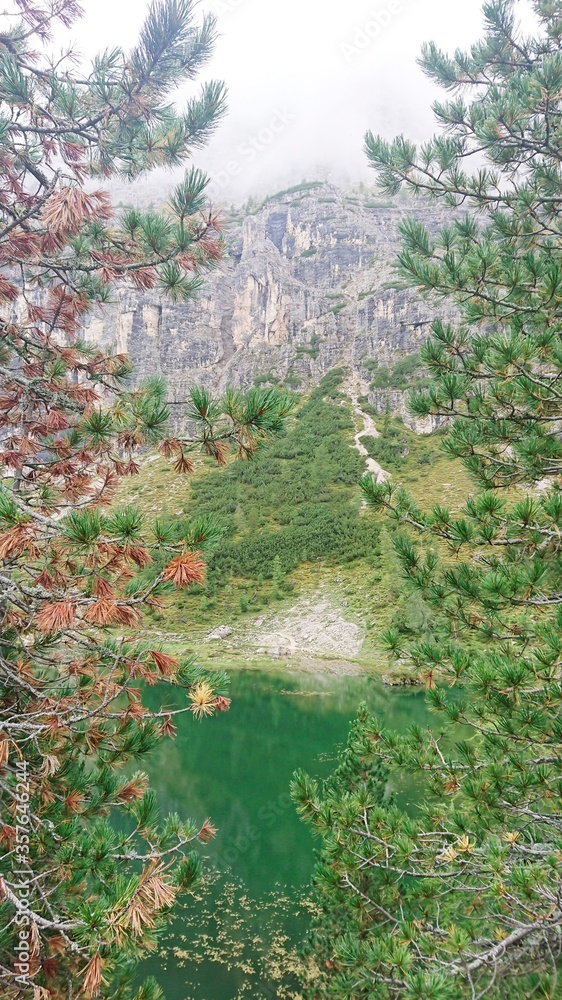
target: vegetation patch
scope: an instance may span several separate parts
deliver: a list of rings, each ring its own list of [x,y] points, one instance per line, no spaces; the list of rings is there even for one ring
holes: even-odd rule
[[[308,192],[323,187],[323,182],[302,182],[302,183],[280,191],[266,198],[262,203],[262,207],[271,202],[276,201],[286,196],[303,192]]]
[[[390,388],[403,391],[409,389],[419,389],[425,387],[428,383],[427,376],[422,375],[423,364],[419,354],[408,354],[395,363],[393,367],[380,366],[377,359],[370,359],[363,362],[363,367],[374,375],[371,384],[371,390]]]

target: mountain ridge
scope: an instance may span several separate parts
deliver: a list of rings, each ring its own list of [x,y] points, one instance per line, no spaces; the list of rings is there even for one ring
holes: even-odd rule
[[[366,188],[351,192],[320,182],[300,185],[270,197],[257,207],[250,206],[226,220],[227,256],[222,265],[206,277],[204,287],[193,301],[175,304],[155,293],[120,290],[114,303],[89,316],[85,329],[86,338],[130,354],[140,378],[158,372],[166,377],[172,401],[185,400],[190,386],[197,383],[219,392],[229,384],[246,390],[257,381],[307,387],[316,385],[332,368],[344,365],[359,382],[361,390],[378,413],[387,408],[406,416],[402,390],[383,386],[369,388],[373,369],[378,365],[387,371],[407,355],[415,354],[426,339],[434,317],[454,318],[449,308],[425,300],[398,280],[394,265],[401,243],[398,225],[407,215],[421,219],[433,233],[447,221],[442,211],[424,203],[377,202]]]

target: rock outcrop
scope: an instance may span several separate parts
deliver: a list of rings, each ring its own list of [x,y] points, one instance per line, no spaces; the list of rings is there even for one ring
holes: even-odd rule
[[[140,376],[160,372],[168,379],[171,399],[182,400],[194,382],[219,390],[230,384],[248,389],[258,377],[305,385],[316,383],[328,370],[343,364],[364,381],[366,374],[361,363],[370,358],[389,368],[406,353],[415,353],[426,338],[432,319],[443,311],[402,286],[393,267],[401,243],[397,224],[407,215],[419,216],[433,231],[443,224],[443,215],[429,205],[403,206],[372,202],[367,194],[351,194],[321,183],[274,196],[252,213],[232,220],[227,230],[229,254],[221,268],[208,276],[203,290],[191,303],[175,304],[154,294],[122,290],[114,304],[90,316],[86,330],[87,337],[131,354]],[[380,409],[388,398],[393,409],[400,410],[401,393],[373,392],[371,401]]]

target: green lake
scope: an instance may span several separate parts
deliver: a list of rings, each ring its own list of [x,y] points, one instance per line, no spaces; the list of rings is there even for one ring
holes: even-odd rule
[[[298,818],[287,791],[293,773],[300,766],[319,778],[331,771],[336,753],[345,744],[349,727],[362,701],[389,726],[403,731],[413,723],[435,726],[436,720],[425,704],[423,691],[385,689],[379,680],[360,676],[273,675],[242,670],[231,676],[232,707],[228,713],[198,723],[191,715],[180,717],[176,740],[165,742],[151,761],[150,774],[162,813],[175,812],[202,822],[209,815],[219,831],[215,840],[203,849],[209,876],[194,898],[183,907],[163,945],[163,955],[144,966],[157,978],[168,1000],[237,1000],[244,997],[265,998],[294,996],[292,978],[280,975],[279,966],[287,964],[285,955],[301,941],[306,925],[306,898],[314,863],[315,843],[306,826]],[[405,806],[408,802],[408,784],[397,790]]]

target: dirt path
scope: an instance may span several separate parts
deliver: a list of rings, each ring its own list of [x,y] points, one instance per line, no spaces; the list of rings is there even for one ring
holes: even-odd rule
[[[349,390],[355,413],[362,418],[365,427],[354,436],[354,446],[358,451],[361,456],[365,457],[365,463],[368,471],[375,477],[377,483],[382,483],[389,479],[391,475],[388,471],[384,470],[380,464],[370,457],[366,448],[361,442],[361,438],[368,435],[376,438],[380,436],[372,417],[364,412],[359,405],[357,387]]]

